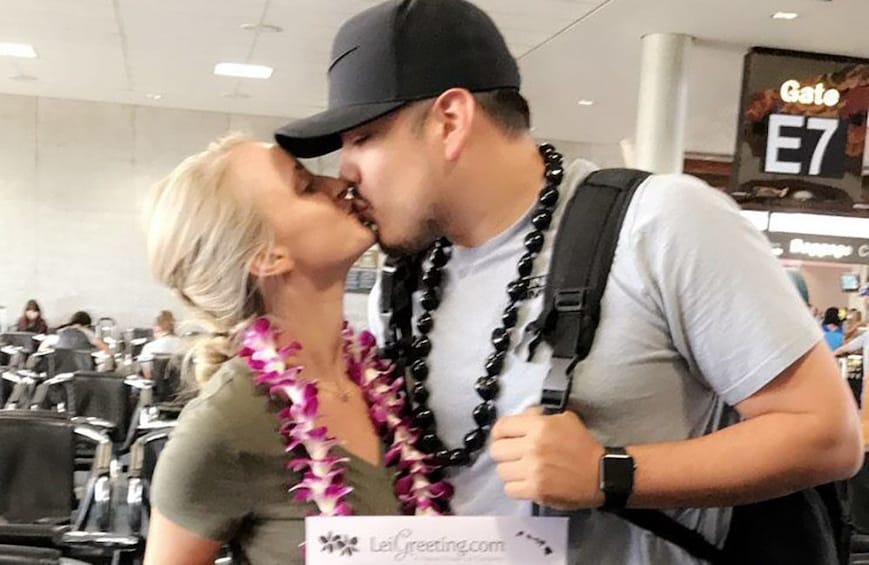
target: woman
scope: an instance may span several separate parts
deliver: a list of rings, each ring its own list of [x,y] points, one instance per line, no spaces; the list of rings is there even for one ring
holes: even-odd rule
[[[303,564],[304,515],[318,514],[395,514],[399,509],[388,470],[382,465],[381,443],[371,419],[383,406],[374,406],[372,388],[364,388],[347,351],[354,351],[342,336],[344,280],[353,262],[374,242],[373,233],[356,219],[342,182],[313,175],[281,149],[232,135],[185,161],[152,191],[148,209],[148,253],[152,271],[161,282],[175,291],[212,335],[191,351],[200,394],[185,408],[156,468],[152,491],[152,513],[145,564],[211,564],[221,545],[230,544],[237,560],[259,564]],[[338,476],[321,474],[313,478],[333,483],[328,500],[317,494],[304,461],[306,456],[333,464]],[[341,445],[318,443],[313,425],[322,426]],[[301,442],[298,433],[313,433]],[[384,373],[365,371],[384,380]]]
[[[824,339],[832,351],[834,351],[841,347],[844,341],[843,325],[839,309],[835,307],[830,307],[825,312],[822,324],[822,328],[824,335]]]
[[[41,309],[36,300],[30,298],[26,304],[22,314],[17,323],[17,331],[22,332],[30,332],[38,334],[46,334],[48,331],[48,325],[42,315]]]

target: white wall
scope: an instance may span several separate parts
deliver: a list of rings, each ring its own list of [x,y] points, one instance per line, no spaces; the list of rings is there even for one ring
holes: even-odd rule
[[[840,278],[841,274],[857,272],[861,274],[861,280],[865,282],[865,268],[857,265],[840,265],[809,263],[803,263],[800,268],[808,288],[811,304],[817,307],[822,311],[830,307],[863,309],[862,299],[855,293],[845,293],[841,291]]]
[[[0,265],[0,305],[7,306],[10,323],[17,317],[27,298],[39,300],[51,325],[63,323],[74,310],[88,310],[93,317],[112,316],[123,326],[148,326],[158,310],[171,307],[180,316],[183,311],[177,300],[153,281],[146,267],[140,206],[147,189],[185,157],[204,148],[208,142],[229,131],[244,131],[266,140],[286,118],[269,118],[6,95],[0,95]],[[363,317],[364,296],[349,298],[352,320]],[[311,168],[320,169],[319,161]]]
[[[279,117],[272,118],[9,95],[0,95],[0,290],[0,305],[6,306],[11,324],[28,298],[38,299],[51,325],[63,323],[75,310],[86,310],[94,317],[111,316],[123,327],[148,326],[158,310],[170,307],[182,318],[181,304],[153,281],[146,267],[140,205],[149,186],[167,173],[185,157],[203,149],[208,142],[230,131],[243,131],[270,141],[273,130],[287,120]],[[622,166],[620,146],[553,141],[569,161],[580,156],[603,166]],[[366,296],[356,294],[347,296],[347,317],[356,325],[364,325]],[[308,163],[314,170],[329,174],[337,172],[335,155]]]

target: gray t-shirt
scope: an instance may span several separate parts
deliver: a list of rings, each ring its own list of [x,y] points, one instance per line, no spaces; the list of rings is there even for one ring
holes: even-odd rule
[[[626,216],[609,278],[596,339],[588,358],[577,366],[570,403],[597,440],[606,445],[632,445],[681,440],[708,434],[737,420],[731,406],[751,396],[820,341],[821,334],[763,236],[742,217],[732,199],[693,177],[677,175],[653,176],[639,188]],[[436,416],[438,429],[448,446],[458,446],[473,424],[471,411],[480,400],[472,389],[491,350],[490,337],[507,303],[505,285],[515,277],[517,260],[524,253],[523,238],[530,228],[530,211],[514,225],[475,249],[456,247],[447,266],[442,301],[436,312],[429,363],[430,404]],[[590,510],[571,513],[571,564],[693,564],[697,562],[680,549],[613,516]],[[497,406],[499,415],[514,414],[539,403],[542,382],[549,368],[551,350],[543,343],[530,361],[527,347],[533,336],[524,328],[542,312],[542,297],[554,236],[552,228],[530,281],[532,298],[523,304],[503,373]],[[460,515],[529,515],[531,505],[506,498],[490,457],[485,453],[469,468],[451,472],[456,491],[453,508]],[[729,523],[729,509],[689,509],[672,512],[676,518],[718,544],[725,540]],[[577,185],[595,168],[580,160],[571,166],[564,181],[557,217]],[[380,289],[374,288],[369,306],[370,325],[381,333],[376,307]]]

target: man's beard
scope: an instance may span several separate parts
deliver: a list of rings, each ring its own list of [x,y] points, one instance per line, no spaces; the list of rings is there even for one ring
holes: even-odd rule
[[[417,254],[429,248],[436,240],[442,236],[441,232],[436,221],[433,217],[429,217],[421,222],[421,229],[407,238],[401,241],[389,242],[384,242],[378,232],[377,236],[377,240],[380,247],[387,255],[394,257],[413,255]]]

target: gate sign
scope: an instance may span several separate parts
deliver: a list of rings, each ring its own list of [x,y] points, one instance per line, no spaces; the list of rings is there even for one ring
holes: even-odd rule
[[[745,58],[737,145],[730,191],[738,201],[769,209],[810,210],[869,216],[869,190],[864,190],[862,184],[863,159],[869,103],[869,60],[754,47]]]

